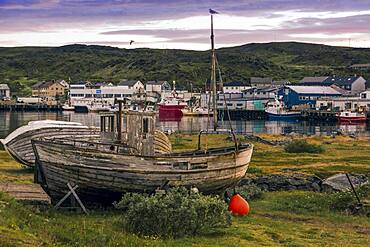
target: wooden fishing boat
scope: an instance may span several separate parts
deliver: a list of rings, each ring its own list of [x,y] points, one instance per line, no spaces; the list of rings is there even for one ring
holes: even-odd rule
[[[204,150],[196,150],[191,152],[173,153],[168,139],[163,133],[154,130],[155,120],[155,113],[126,112],[124,116],[125,124],[125,131],[121,133],[122,142],[117,144],[113,142],[99,142],[77,141],[65,138],[45,138],[32,140],[36,156],[37,182],[41,184],[54,201],[60,200],[68,190],[67,183],[79,185],[78,194],[83,200],[104,203],[110,203],[120,198],[124,192],[132,191],[141,192],[151,192],[165,185],[170,186],[183,186],[190,187],[194,186],[204,193],[218,192],[236,184],[243,178],[247,170],[252,154],[253,146],[248,144]]]
[[[110,203],[121,198],[123,193],[132,191],[153,193],[156,189],[171,186],[197,187],[202,193],[214,193],[223,192],[226,188],[236,185],[246,174],[253,151],[253,145],[239,143],[230,124],[230,129],[234,142],[234,146],[208,149],[201,149],[200,141],[202,133],[208,134],[208,130],[199,133],[197,150],[182,152],[172,152],[171,143],[165,134],[155,129],[156,114],[148,111],[135,111],[123,110],[124,100],[117,100],[119,109],[113,121],[111,116],[101,116],[101,139],[93,141],[78,141],[66,138],[51,138],[33,139],[32,143],[36,158],[35,178],[55,202],[62,198],[69,191],[71,186],[78,186],[78,195],[84,201],[104,203]],[[216,60],[213,37],[213,23],[212,25],[212,66],[214,129],[217,130],[216,77]],[[181,114],[182,104],[176,103],[176,108]],[[106,138],[103,136],[111,136],[110,141]]]
[[[11,133],[4,139],[0,140],[6,150],[14,159],[23,164],[30,167],[34,166],[35,156],[32,148],[31,139],[46,137],[70,137],[72,136],[81,138],[87,136],[95,135],[99,133],[99,130],[96,128],[92,128],[85,126],[80,123],[62,121],[44,120],[42,121],[32,121],[28,123],[28,124],[17,129]]]

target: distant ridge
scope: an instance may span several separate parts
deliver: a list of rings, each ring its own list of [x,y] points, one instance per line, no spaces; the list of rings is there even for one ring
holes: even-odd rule
[[[26,95],[30,93],[30,85],[40,80],[62,79],[66,80],[70,77],[73,81],[84,80],[102,80],[116,82],[123,78],[129,79],[152,80],[176,80],[179,86],[187,87],[189,82],[202,87],[209,76],[210,70],[210,60],[209,51],[198,51],[142,48],[136,49],[123,49],[107,46],[74,44],[58,47],[26,47],[0,48],[0,77],[1,83],[8,83],[13,91],[20,95]],[[234,47],[222,48],[217,50],[218,59],[220,63],[225,81],[248,81],[250,77],[271,77],[277,80],[286,79],[293,81],[298,81],[305,76],[334,75],[363,75],[367,80],[370,76],[370,71],[357,71],[348,67],[353,64],[370,63],[370,48],[362,48],[339,47],[295,42],[278,42],[276,43],[253,43]]]

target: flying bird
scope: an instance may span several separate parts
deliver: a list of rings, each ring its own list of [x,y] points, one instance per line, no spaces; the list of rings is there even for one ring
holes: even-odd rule
[[[129,44],[131,45],[136,41],[133,40],[131,40]]]
[[[209,9],[209,13],[212,14],[218,14],[220,13],[212,9]]]

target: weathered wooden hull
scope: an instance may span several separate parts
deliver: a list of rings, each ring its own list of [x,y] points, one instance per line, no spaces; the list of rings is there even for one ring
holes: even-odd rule
[[[54,126],[49,126],[47,127],[39,128],[22,133],[13,138],[9,141],[5,142],[4,140],[2,141],[6,151],[16,160],[21,163],[27,166],[32,167],[34,166],[35,158],[34,153],[32,148],[31,139],[35,139],[47,137],[75,137],[86,137],[91,135],[95,135],[99,133],[98,129],[92,128],[85,126],[62,126],[58,127]]]
[[[210,153],[204,154],[204,152],[176,154],[147,157],[115,153],[107,151],[102,152],[92,148],[82,148],[69,144],[64,144],[58,141],[33,140],[33,145],[37,158],[36,162],[38,182],[41,183],[52,199],[56,202],[68,192],[67,183],[79,186],[78,193],[85,201],[91,201],[103,203],[110,203],[121,198],[123,192],[151,192],[165,184],[169,186],[184,186],[189,187],[194,186],[204,193],[210,193],[223,190],[235,184],[243,178],[247,170],[254,146],[244,146],[234,153],[233,148],[214,150]]]

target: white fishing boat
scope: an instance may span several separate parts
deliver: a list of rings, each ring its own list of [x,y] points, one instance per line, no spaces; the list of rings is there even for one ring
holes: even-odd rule
[[[210,109],[199,107],[195,107],[193,108],[185,108],[181,110],[183,114],[183,116],[197,116],[201,117],[204,116],[213,115],[212,111],[208,110]]]
[[[292,120],[296,119],[300,117],[301,113],[297,111],[291,111],[285,108],[285,107],[282,101],[279,101],[278,99],[274,99],[276,100],[267,103],[267,107],[266,105],[265,111],[268,116],[269,120]]]
[[[358,112],[344,111],[337,114],[337,118],[340,123],[348,123],[352,124],[361,123],[365,123],[367,118],[366,117],[365,113]]]
[[[27,166],[34,166],[35,158],[31,143],[31,139],[37,138],[48,137],[73,137],[77,139],[80,137],[91,136],[95,135],[99,133],[97,128],[85,126],[80,123],[74,122],[46,120],[40,121],[30,121],[27,125],[20,127],[11,133],[4,139],[0,140],[3,145],[8,153],[16,160],[21,163]]]

